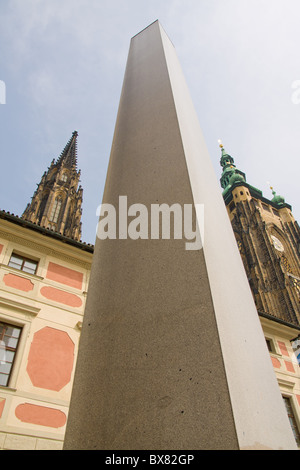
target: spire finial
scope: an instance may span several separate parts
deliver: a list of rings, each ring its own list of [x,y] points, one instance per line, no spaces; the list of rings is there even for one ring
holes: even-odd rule
[[[223,144],[221,140],[222,139],[218,139],[219,146],[222,150],[223,148]]]
[[[273,187],[269,181],[267,181],[267,183],[272,192],[272,193],[275,197],[276,193],[277,192],[275,192]]]
[[[275,202],[277,204],[284,204],[285,202],[285,201],[284,197],[283,197],[279,195],[278,196],[275,190],[274,190],[272,185],[268,182],[267,182],[271,190],[274,197],[273,196],[272,202]]]
[[[72,167],[76,168],[77,166],[77,141],[78,133],[76,130],[72,132],[72,137],[71,137],[66,145],[57,161],[57,165],[59,165],[63,164],[68,167],[70,168]]]

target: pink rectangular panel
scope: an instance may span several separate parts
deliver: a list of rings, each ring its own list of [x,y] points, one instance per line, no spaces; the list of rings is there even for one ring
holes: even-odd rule
[[[289,356],[289,354],[286,346],[284,342],[280,341],[278,341],[278,343],[280,350],[282,354],[282,355],[287,356]]]
[[[292,362],[286,361],[284,361],[286,366],[286,369],[290,372],[294,372],[295,374],[295,370],[293,365]]]
[[[5,401],[5,399],[0,397],[0,418],[1,418],[3,411],[6,399]]]
[[[4,284],[7,286],[27,292],[33,290],[34,286],[34,285],[30,280],[14,274],[10,273],[4,275],[3,280]]]
[[[282,367],[281,366],[281,365],[280,361],[276,358],[271,356],[271,360],[273,365],[273,367],[278,368]]]
[[[46,276],[47,278],[55,281],[78,289],[82,288],[83,277],[83,273],[77,271],[57,264],[50,262],[48,268]]]

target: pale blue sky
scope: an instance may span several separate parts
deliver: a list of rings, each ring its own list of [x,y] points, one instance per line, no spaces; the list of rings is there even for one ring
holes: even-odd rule
[[[83,241],[94,243],[97,220],[96,209],[101,202],[120,94],[131,37],[158,18],[175,47],[185,75],[218,179],[220,175],[218,138],[221,138],[226,149],[233,157],[237,166],[246,173],[248,182],[261,189],[267,199],[272,197],[267,181],[292,205],[294,216],[300,222],[299,180],[300,94],[292,86],[300,77],[300,4],[298,0],[158,0],[0,0],[0,79],[6,83],[6,104],[0,104],[0,127],[1,183],[0,208],[20,216],[52,159],[58,157],[74,130],[78,131],[78,161],[83,189]]]

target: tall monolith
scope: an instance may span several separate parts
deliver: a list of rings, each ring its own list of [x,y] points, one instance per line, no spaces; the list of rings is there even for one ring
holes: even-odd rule
[[[296,447],[265,342],[258,316],[217,180],[174,47],[157,20],[131,39],[100,216],[65,440],[65,449],[143,450],[160,449],[292,449]]]

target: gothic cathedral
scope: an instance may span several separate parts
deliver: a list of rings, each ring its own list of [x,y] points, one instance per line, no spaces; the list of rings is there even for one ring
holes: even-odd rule
[[[222,144],[220,144],[221,150],[220,164],[223,170],[220,181],[223,191],[223,196],[244,265],[254,298],[259,315],[280,320],[299,327],[300,323],[300,229],[292,214],[292,209],[282,196],[277,195],[271,186],[273,198],[269,200],[265,198],[260,190],[247,183],[245,174],[236,167],[233,159],[225,150]]]
[[[44,173],[31,201],[27,206],[21,217],[26,220],[78,241],[81,239],[81,221],[83,188],[79,185],[80,177],[80,170],[77,172],[77,138],[78,134],[75,130],[57,161],[53,159],[47,172]]]

